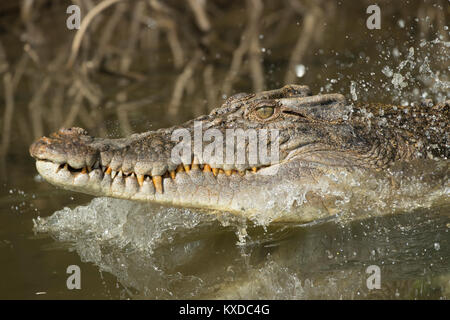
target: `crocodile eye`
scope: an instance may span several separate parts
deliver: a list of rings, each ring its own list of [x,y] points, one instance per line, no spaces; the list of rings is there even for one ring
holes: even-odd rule
[[[267,119],[273,115],[274,113],[274,107],[268,106],[263,106],[265,107],[261,107],[257,109],[256,110],[256,114],[257,114],[259,118],[263,119]]]

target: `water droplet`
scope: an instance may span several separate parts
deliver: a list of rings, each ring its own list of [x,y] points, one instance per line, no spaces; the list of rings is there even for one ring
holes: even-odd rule
[[[356,101],[357,100],[356,87],[356,82],[352,81],[351,80],[350,91],[352,98],[352,100]]]
[[[392,52],[394,56],[395,57],[399,57],[400,55],[400,50],[399,52],[398,48],[394,48]]]
[[[385,76],[390,77],[392,77],[393,73],[392,69],[388,66],[385,66],[382,70],[382,72]]]
[[[306,71],[306,69],[304,65],[300,64],[297,64],[295,68],[296,76],[300,78],[303,77]]]

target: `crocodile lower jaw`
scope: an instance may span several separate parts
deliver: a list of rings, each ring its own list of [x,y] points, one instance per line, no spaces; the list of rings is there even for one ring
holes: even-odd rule
[[[146,176],[142,179],[134,173],[113,172],[110,168],[96,165],[90,168],[75,169],[65,164],[60,164],[45,160],[36,160],[36,167],[40,175],[51,184],[65,189],[89,194],[97,196],[104,196],[132,200],[151,202],[174,205],[187,205],[200,208],[233,211],[232,207],[212,205],[208,197],[197,196],[193,190],[198,184],[198,192],[204,192],[209,190],[218,189],[219,185],[237,184],[241,181],[250,180],[254,177],[269,172],[270,168],[261,168],[257,170],[247,170],[243,173],[235,171],[227,172],[221,169],[213,170],[207,166],[192,165],[179,170],[173,175],[169,174],[155,177]],[[182,191],[186,189],[186,194]]]

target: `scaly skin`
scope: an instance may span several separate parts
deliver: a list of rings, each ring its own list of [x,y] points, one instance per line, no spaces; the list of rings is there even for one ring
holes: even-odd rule
[[[296,201],[286,203],[288,195],[315,186],[324,175],[361,170],[369,173],[388,168],[396,163],[418,159],[447,159],[449,155],[449,103],[436,106],[422,105],[405,107],[377,104],[349,104],[341,94],[312,95],[307,86],[289,85],[280,89],[253,94],[240,94],[230,97],[221,107],[214,110],[209,114],[187,122],[179,126],[138,134],[122,139],[93,138],[82,128],[62,129],[48,137],[43,137],[31,145],[30,153],[37,160],[36,165],[41,176],[52,184],[71,190],[96,195],[232,212],[250,218],[268,210],[278,213],[273,220],[306,222],[334,214],[328,204],[335,200],[314,196],[308,198],[312,209],[318,204],[327,210],[298,210]],[[279,160],[275,162],[245,159],[244,163],[211,163],[204,160],[204,154],[193,147],[189,147],[189,159],[180,164],[177,158],[171,157],[171,153],[178,141],[172,141],[172,135],[175,129],[185,128],[194,135],[194,121],[202,121],[202,132],[214,128],[225,135],[226,129],[279,129]],[[251,148],[246,140],[245,151]],[[232,150],[238,151],[236,144]]]

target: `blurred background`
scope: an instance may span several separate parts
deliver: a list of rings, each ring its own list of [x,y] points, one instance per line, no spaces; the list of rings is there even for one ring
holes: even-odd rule
[[[368,1],[346,1],[294,0],[272,1],[253,0],[241,1],[220,1],[190,0],[186,1],[88,0],[67,1],[25,0],[2,2],[0,6],[0,73],[2,77],[2,138],[1,155],[22,153],[18,145],[26,146],[35,139],[61,127],[82,126],[94,135],[125,135],[154,126],[166,126],[209,111],[222,103],[227,96],[244,91],[258,91],[280,87],[288,83],[307,83],[315,92],[326,91],[340,92],[349,95],[352,80],[360,92],[358,99],[400,102],[394,87],[379,82],[385,67],[392,69],[407,57],[410,48],[424,48],[413,56],[412,63],[427,62],[433,75],[428,79],[414,79],[414,73],[406,91],[416,90],[416,99],[420,98],[424,87],[432,87],[431,81],[448,81],[448,56],[439,55],[439,51],[448,48],[449,33],[447,25],[450,7],[448,1],[380,1],[381,30],[369,30],[366,26]],[[71,15],[65,12],[72,3],[80,8],[82,24],[80,30],[69,30],[65,24]],[[433,48],[423,47],[428,41],[437,43]],[[411,91],[402,98],[413,98]]]
[[[27,148],[35,139],[64,127],[79,126],[88,130],[92,136],[117,137],[176,124],[208,112],[219,105],[231,94],[277,88],[289,83],[306,84],[315,92],[340,92],[350,100],[387,102],[405,105],[427,97],[440,102],[449,97],[449,28],[450,6],[447,0],[396,1],[380,0],[381,29],[368,30],[366,21],[370,15],[365,11],[372,1],[282,0],[278,1],[252,0],[241,1],[219,0],[166,0],[25,0],[0,2],[0,270],[12,277],[0,283],[0,297],[35,297],[39,286],[66,275],[55,264],[66,265],[70,259],[80,259],[64,250],[48,255],[49,239],[37,240],[31,230],[33,217],[46,216],[66,205],[73,206],[87,201],[90,197],[58,190],[41,181]],[[113,277],[102,279],[92,266],[85,266],[91,271],[92,282],[102,289],[71,294],[77,297],[118,297],[123,293],[111,294],[117,286]],[[66,11],[70,5],[78,5],[81,15],[80,29],[69,29],[66,23],[71,14]],[[48,268],[58,270],[51,276],[47,276]],[[27,268],[31,264],[37,268],[31,274]]]

